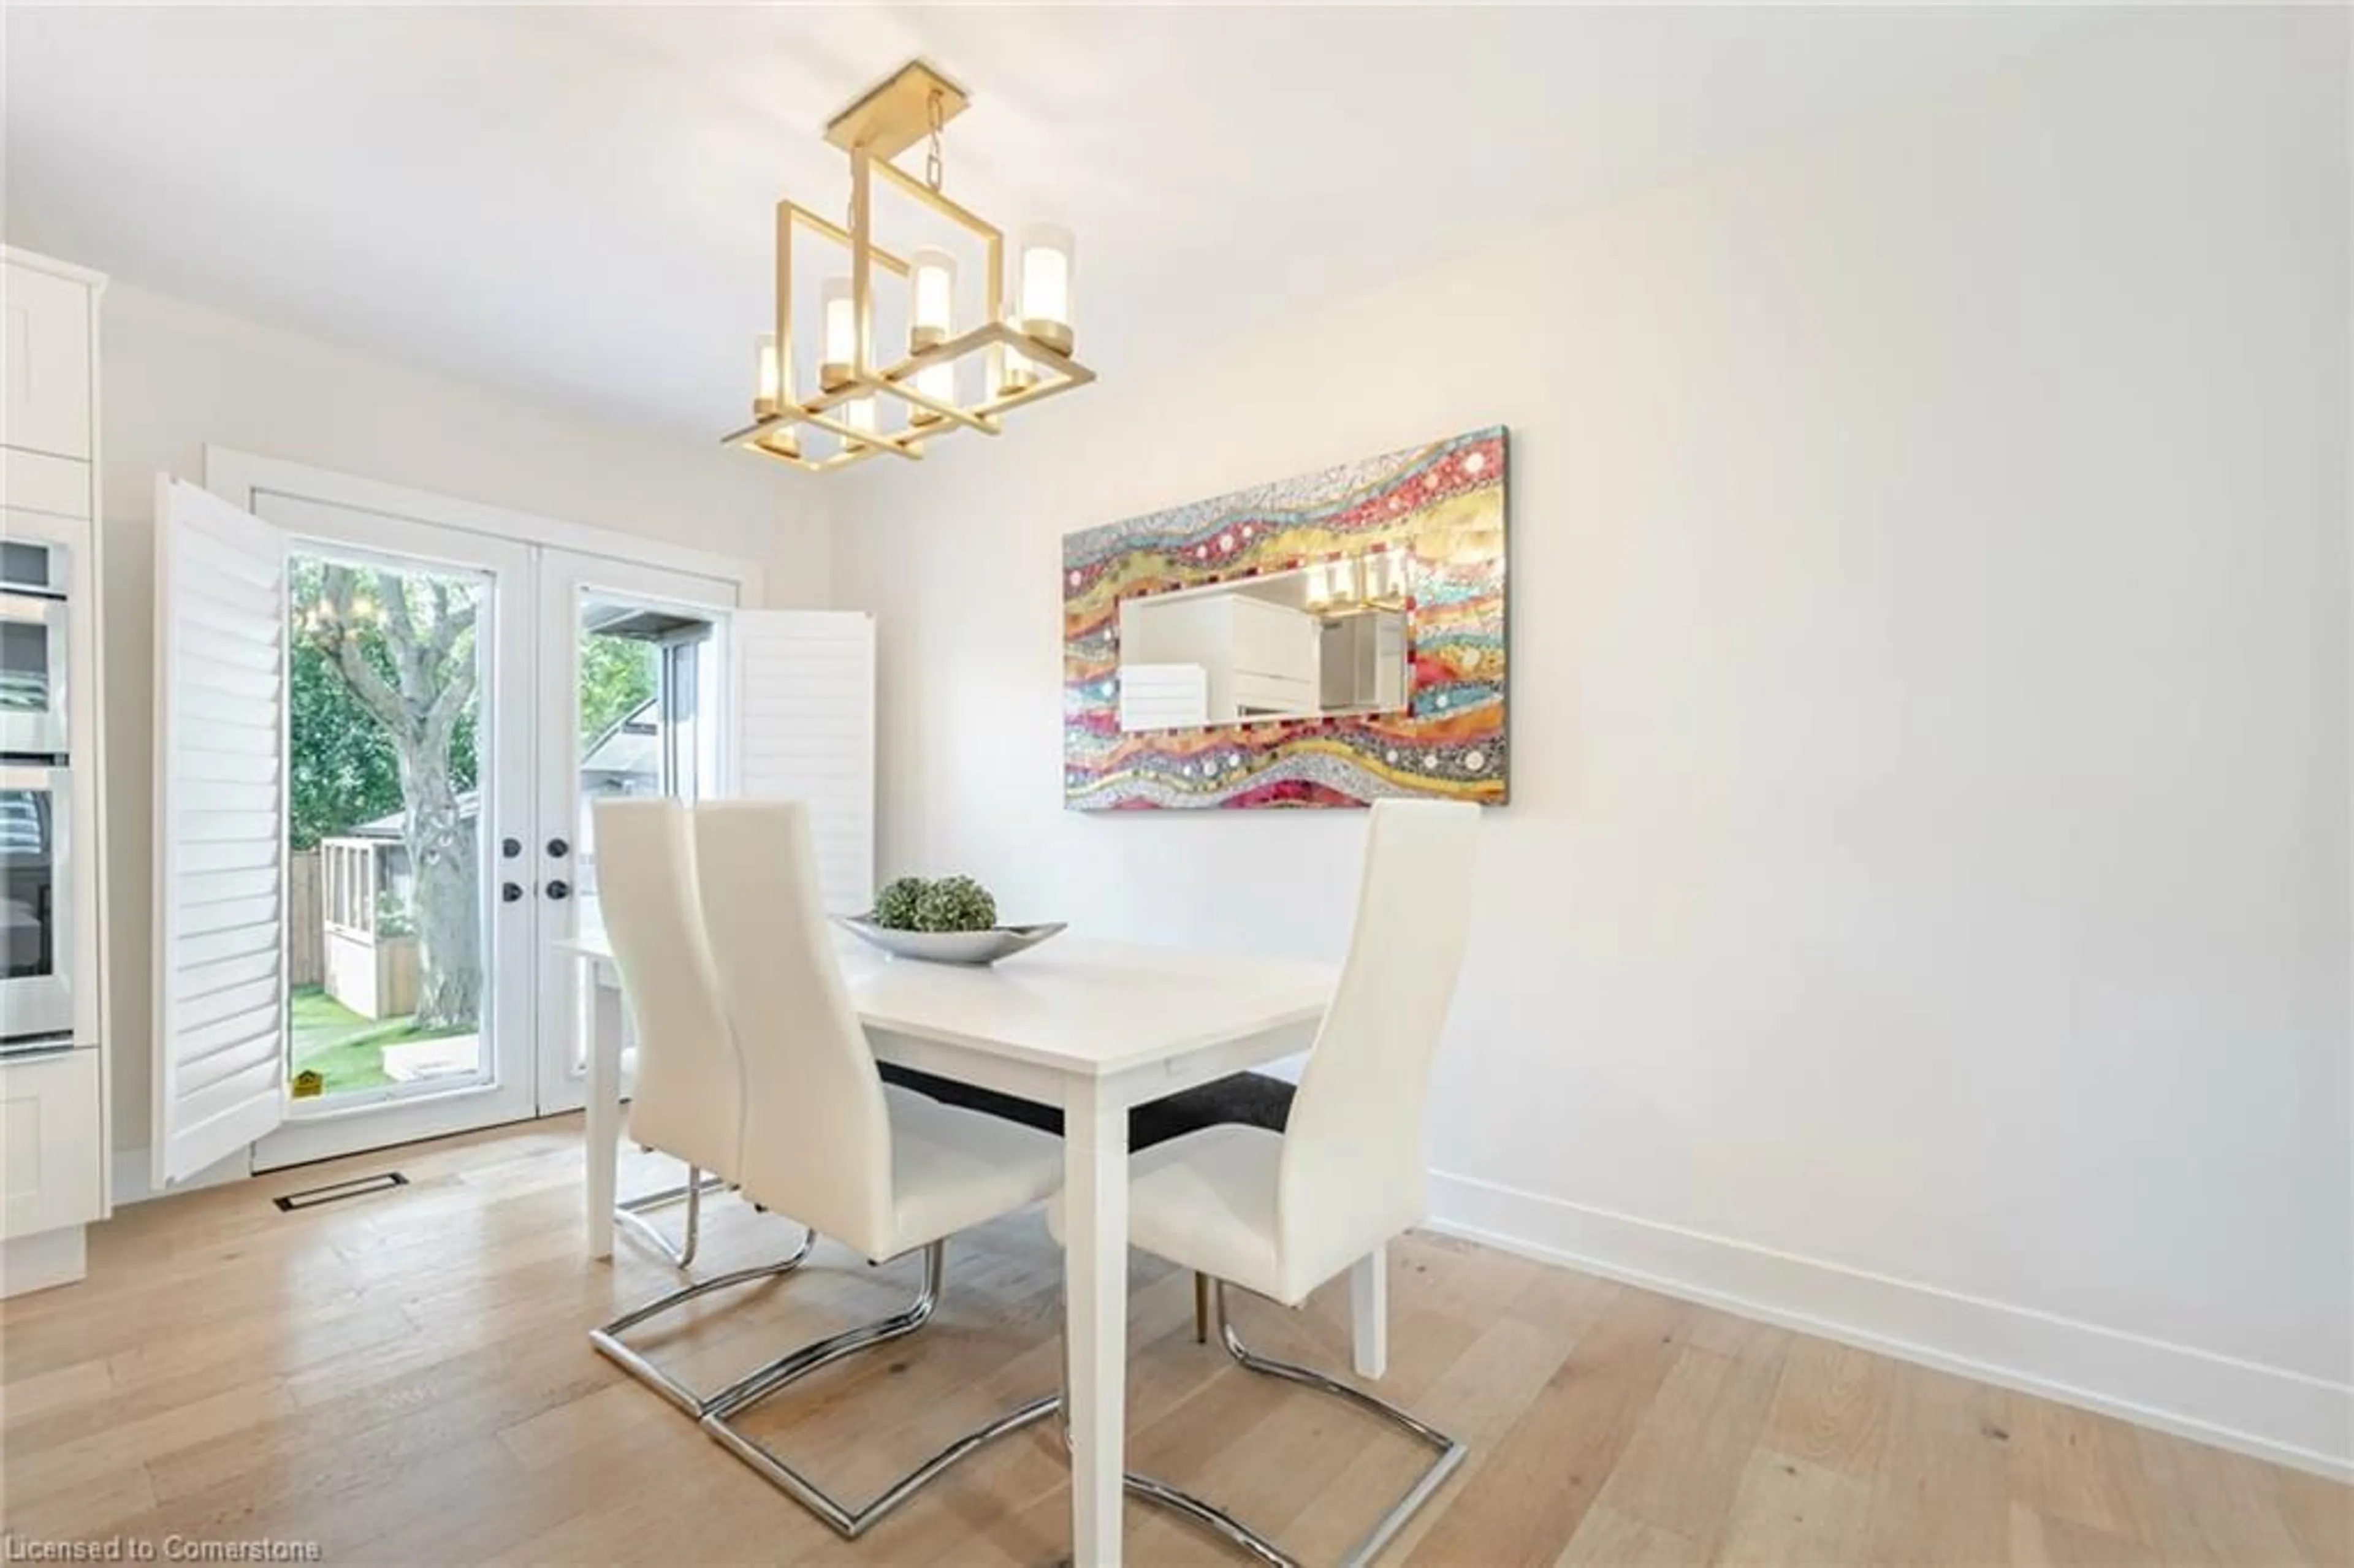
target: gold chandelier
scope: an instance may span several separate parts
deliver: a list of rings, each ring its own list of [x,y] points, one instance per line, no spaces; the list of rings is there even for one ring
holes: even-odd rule
[[[911,61],[830,121],[824,138],[849,154],[852,185],[846,228],[787,198],[776,212],[776,325],[757,340],[753,423],[723,438],[726,442],[812,472],[830,471],[885,453],[920,460],[926,442],[962,429],[1001,434],[1002,413],[1094,380],[1094,375],[1071,358],[1074,246],[1069,230],[1045,223],[1021,230],[1012,293],[1008,293],[1002,231],[945,196],[940,130],[969,105],[965,90],[920,59]],[[929,244],[901,256],[875,243],[872,179],[876,176],[980,240],[982,252],[982,320],[958,331],[956,257]],[[816,385],[804,397],[795,374],[794,267],[797,228],[848,252],[849,272],[827,277],[821,289]],[[896,278],[890,298],[906,322],[905,353],[877,351],[877,270]],[[890,161],[920,142],[927,143],[926,173],[918,179]]]

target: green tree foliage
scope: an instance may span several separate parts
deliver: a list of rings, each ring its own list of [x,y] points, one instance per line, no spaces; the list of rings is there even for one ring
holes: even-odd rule
[[[578,703],[579,744],[584,754],[613,726],[658,692],[658,648],[650,642],[604,635],[590,635],[580,639]]]
[[[361,708],[323,652],[308,641],[296,641],[291,659],[290,769],[291,837],[296,851],[314,848],[321,840],[346,832],[355,824],[398,810],[401,801],[394,752],[371,717]]]
[[[359,701],[335,667],[335,661],[310,638],[295,637],[291,655],[290,754],[290,832],[294,850],[313,849],[322,839],[347,833],[359,824],[400,812],[403,806],[396,752],[380,724]],[[474,713],[462,715],[452,736],[450,765],[458,788],[470,790],[477,782],[478,762]],[[290,599],[296,624],[322,599],[323,570],[319,560],[297,556],[292,564]],[[393,675],[392,656],[380,631],[361,632],[364,653],[388,680]]]
[[[296,638],[292,656],[291,753],[291,824],[294,849],[307,850],[359,824],[398,813],[403,806],[395,752],[379,725],[353,694],[327,655],[309,639]],[[580,644],[579,736],[583,750],[657,693],[658,650],[651,643],[608,636],[585,637]],[[453,738],[451,763],[461,789],[473,789],[479,773],[474,719],[469,713]],[[298,557],[293,565],[292,601],[298,616],[319,599],[323,586],[320,562]],[[367,653],[390,676],[390,654],[378,634],[368,636]]]

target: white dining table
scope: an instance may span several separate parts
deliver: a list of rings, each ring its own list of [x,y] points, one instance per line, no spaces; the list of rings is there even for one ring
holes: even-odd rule
[[[1060,1107],[1063,1111],[1074,1560],[1082,1568],[1107,1568],[1120,1562],[1126,1365],[1129,1113],[1134,1107],[1307,1050],[1338,979],[1336,965],[1161,948],[1067,935],[987,969],[894,959],[844,935],[839,939],[844,977],[877,1060]],[[610,1256],[621,1106],[624,1001],[602,932],[587,929],[557,947],[583,960],[593,985],[588,1071],[587,1248],[593,1258]],[[1385,1257],[1376,1253],[1352,1274],[1354,1362],[1362,1376],[1380,1377],[1386,1360]]]

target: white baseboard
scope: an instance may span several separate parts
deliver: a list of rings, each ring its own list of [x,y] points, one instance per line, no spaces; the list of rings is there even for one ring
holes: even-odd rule
[[[0,1242],[0,1299],[78,1282],[86,1277],[85,1226],[72,1225]]]
[[[249,1149],[239,1150],[186,1180],[173,1184],[168,1190],[158,1190],[152,1184],[152,1152],[146,1146],[133,1149],[116,1149],[112,1153],[111,1169],[112,1204],[115,1208],[158,1198],[247,1179],[251,1175]]]
[[[1459,1175],[1433,1171],[1431,1229],[1949,1372],[2089,1409],[2341,1480],[2354,1479],[2354,1387],[1995,1301],[1963,1295],[1565,1202]]]
[[[1932,1367],[2069,1404],[2338,1479],[2354,1481],[2354,1386],[1993,1301],[1617,1213],[1447,1172],[1433,1171],[1431,1229]],[[116,1150],[112,1175],[116,1206],[153,1198],[148,1150]],[[250,1168],[243,1151],[171,1188],[174,1193],[248,1178]]]

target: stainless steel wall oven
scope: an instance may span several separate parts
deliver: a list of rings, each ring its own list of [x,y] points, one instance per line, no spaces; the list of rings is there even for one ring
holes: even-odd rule
[[[69,565],[61,546],[12,539],[0,543],[0,1055],[73,1044],[74,991],[86,956],[76,952],[72,889],[80,850],[72,810],[73,745],[68,716],[70,687]]]

